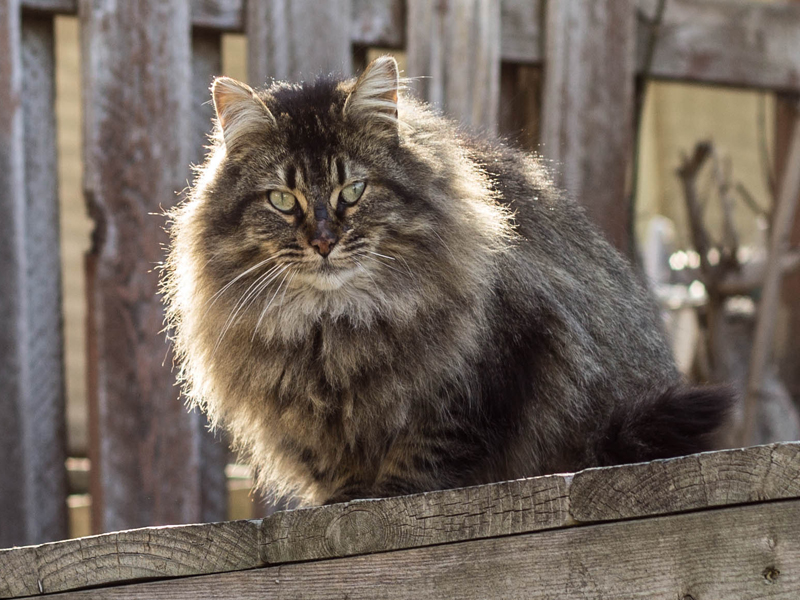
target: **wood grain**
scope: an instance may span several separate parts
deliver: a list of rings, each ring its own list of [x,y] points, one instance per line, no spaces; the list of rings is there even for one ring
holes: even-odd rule
[[[542,105],[541,152],[554,162],[556,184],[567,190],[586,209],[589,216],[604,232],[608,240],[623,253],[629,252],[628,230],[629,214],[626,198],[626,179],[631,157],[633,133],[633,103],[636,41],[635,2],[631,0],[601,0],[591,3],[580,0],[564,0],[547,4],[547,28],[545,76]]]
[[[90,363],[94,368],[91,404],[96,445],[92,455],[94,527],[96,531],[118,530],[147,525],[201,521],[201,460],[196,418],[188,414],[171,372],[169,350],[163,332],[163,307],[157,295],[158,279],[156,269],[167,241],[162,210],[174,204],[188,180],[192,131],[190,99],[191,57],[189,5],[187,0],[116,2],[109,0],[81,0],[84,119],[85,195],[95,224],[87,274]]]
[[[560,527],[570,524],[567,495],[569,477],[556,475],[489,485],[379,500],[369,500],[277,513],[265,519],[262,526],[262,560],[270,564],[350,555],[438,544]]]
[[[26,270],[25,253],[25,201],[24,120],[22,102],[23,86],[21,40],[21,22],[18,0],[0,3],[0,299],[0,387],[4,391],[0,396],[0,409],[3,415],[3,430],[0,438],[0,497],[0,543],[4,546],[22,542],[27,539],[26,522],[24,517],[25,487],[19,483],[24,481],[25,462],[24,425],[24,398],[28,395],[24,366],[26,308],[24,278]]]
[[[248,37],[248,78],[251,85],[260,86],[272,79],[297,81],[305,79],[313,79],[320,74],[333,73],[346,76],[352,74],[352,58],[350,36],[352,7],[351,0],[331,0],[321,3],[316,0],[277,0],[269,2],[249,2],[247,6],[246,25],[245,29]]]
[[[123,600],[143,597],[174,600],[208,598],[274,599],[318,598],[434,600],[445,598],[482,599],[573,599],[642,598],[662,600],[717,598],[795,600],[800,586],[800,501],[794,501],[721,509],[706,512],[551,531],[340,559],[278,566],[233,573],[58,594],[53,598]]]
[[[723,0],[670,0],[667,4],[659,32],[651,70],[653,77],[665,79],[722,84],[745,87],[800,91],[800,5],[792,3],[730,2]],[[657,0],[638,0],[644,16],[652,16],[655,12]],[[641,70],[644,57],[644,44],[638,44],[638,65]]]
[[[0,598],[10,598],[93,586],[115,582],[219,572],[256,567],[260,565],[258,551],[258,521],[233,521],[224,523],[140,529],[11,550],[0,550]]]
[[[697,455],[642,464],[586,470],[573,475],[557,475],[387,499],[363,501],[277,513],[264,520],[165,528],[152,528],[0,552],[0,598],[36,592],[40,580],[47,591],[68,590],[101,583],[125,583],[143,577],[154,577],[161,573],[173,577],[350,556],[393,552],[566,528],[692,511],[714,509],[759,502],[755,510],[767,510],[768,501],[800,500],[800,442]],[[138,569],[114,571],[104,566],[118,564]],[[127,545],[118,546],[122,534]],[[712,529],[707,536],[721,535]]]
[[[192,25],[197,28],[210,29],[219,32],[240,32],[244,30],[244,0],[191,0],[191,11]]]
[[[695,455],[667,460],[608,468],[590,469],[575,474],[570,491],[570,513],[579,522],[605,521],[671,513],[734,504],[741,504],[766,500],[800,497],[800,443],[779,444]]]
[[[0,382],[0,411],[3,415],[0,470],[0,546],[39,543],[67,536],[64,393],[59,230],[55,144],[53,27],[51,18],[21,17],[17,1],[0,6],[0,56],[0,204]]]
[[[411,84],[419,96],[445,112],[449,116],[476,130],[491,133],[496,133],[500,85],[500,48],[501,32],[499,0],[468,0],[446,3],[423,0],[407,0],[407,69],[409,77],[421,77]]]

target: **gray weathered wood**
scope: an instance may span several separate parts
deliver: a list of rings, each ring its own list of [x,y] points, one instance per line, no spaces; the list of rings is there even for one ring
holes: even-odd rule
[[[586,470],[573,475],[558,475],[408,496],[276,513],[265,520],[171,528],[153,528],[0,552],[0,598],[29,592],[41,579],[45,590],[67,590],[102,583],[125,583],[137,578],[157,576],[156,569],[171,577],[249,568],[449,544],[570,527],[699,510],[707,511],[732,505],[800,499],[800,442],[689,456],[650,463]],[[141,566],[131,571],[96,570],[101,566],[119,564]],[[234,551],[227,540],[236,540],[235,561],[219,563],[220,558]],[[127,545],[118,547],[117,535],[126,535]],[[705,531],[706,538],[718,535],[713,528]],[[754,510],[766,509],[768,505],[760,504]]]
[[[733,2],[725,0],[668,0],[661,24],[651,69],[652,77],[678,80],[732,85],[742,87],[767,88],[800,91],[800,6],[793,3]],[[649,16],[654,14],[657,0],[638,0],[643,13]],[[645,44],[639,44],[639,69],[643,66]]]
[[[194,30],[192,37],[192,140],[189,157],[192,164],[199,165],[203,162],[214,115],[209,88],[214,77],[222,72],[221,43],[221,36],[218,32]],[[227,519],[228,498],[227,481],[225,472],[228,456],[228,447],[219,432],[216,436],[208,430],[208,420],[204,414],[196,410],[192,414],[196,422],[194,432],[198,439],[200,454],[200,490],[201,496],[200,521],[221,521]]]
[[[423,0],[407,0],[407,69],[409,77],[423,77],[412,81],[412,86],[422,98],[443,110],[446,114],[479,131],[496,132],[500,81],[500,0],[468,0],[446,3]]]
[[[87,286],[91,375],[90,390],[95,445],[92,458],[94,526],[97,531],[119,530],[143,525],[195,522],[201,520],[201,457],[196,418],[187,413],[170,369],[170,355],[162,329],[164,309],[157,295],[158,277],[155,267],[162,260],[166,237],[163,217],[156,215],[176,202],[176,193],[186,186],[192,134],[190,94],[191,60],[189,5],[187,0],[116,2],[109,0],[81,0],[84,125],[84,186],[89,209],[96,225],[88,261]]]
[[[13,1],[0,7],[3,35],[0,44],[0,106],[0,238],[0,299],[0,391],[0,411],[4,416],[0,468],[0,546],[39,543],[67,536],[65,445],[64,383],[62,363],[61,290],[54,101],[54,56],[52,19],[27,16],[20,24],[19,4]]]
[[[544,12],[545,0],[501,0],[501,54],[503,61],[515,63],[537,63],[542,62],[544,38],[542,27],[542,20]]]
[[[0,598],[35,595],[123,581],[192,575],[244,569],[260,566],[258,551],[258,521],[234,521],[223,523],[140,529],[11,550],[0,550]]]
[[[405,31],[405,0],[352,0],[352,16],[351,39],[354,44],[399,48],[404,47]]]
[[[589,216],[599,225],[613,245],[624,252],[628,251],[629,213],[626,200],[626,178],[632,151],[636,29],[634,0],[599,0],[591,3],[580,0],[562,0],[547,3],[546,56],[541,137],[543,154],[554,161],[556,183],[567,189],[586,209]]]
[[[246,29],[248,40],[248,77],[251,84],[259,86],[271,80],[291,80],[314,79],[317,75],[331,73],[348,76],[352,71],[352,59],[350,35],[351,25],[351,0],[330,0],[322,3],[315,0],[276,0],[269,2],[247,2]]]
[[[24,247],[25,243],[24,122],[22,102],[23,87],[20,12],[17,0],[0,3],[0,301],[0,387],[4,391],[0,396],[0,409],[3,415],[3,429],[0,441],[0,545],[10,545],[27,538],[25,519],[21,513],[25,505],[25,488],[19,483],[24,481],[25,464],[24,423],[24,399],[28,394],[24,365],[26,308],[24,279],[26,268]]]
[[[796,497],[800,497],[800,443],[763,446],[696,455],[668,460],[609,468],[589,469],[575,474],[570,491],[570,513],[579,522],[604,521],[670,513],[727,505]]]
[[[604,600],[610,598],[639,598],[651,600],[685,600],[693,598],[796,600],[800,582],[800,501],[796,500],[694,513],[497,538],[326,561],[285,565],[240,572],[58,594],[53,598],[98,599],[168,598],[172,600],[229,597],[245,599],[316,598],[439,600],[445,598],[482,599],[549,599]]]
[[[263,521],[263,560],[270,564],[349,555],[430,545],[560,527],[570,524],[567,494],[569,476],[556,475],[489,485],[379,500],[358,501],[344,504],[276,513]]]
[[[21,4],[23,9],[31,11],[38,11],[50,14],[73,14],[77,13],[77,8],[78,0],[21,0]]]
[[[224,31],[239,32],[244,30],[244,0],[191,0],[191,13],[193,27],[215,30],[219,32]]]

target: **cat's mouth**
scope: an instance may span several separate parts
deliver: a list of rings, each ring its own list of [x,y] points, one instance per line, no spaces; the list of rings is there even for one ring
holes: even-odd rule
[[[319,290],[330,291],[339,289],[345,285],[356,273],[352,266],[327,259],[324,259],[298,273],[298,278],[306,284]]]

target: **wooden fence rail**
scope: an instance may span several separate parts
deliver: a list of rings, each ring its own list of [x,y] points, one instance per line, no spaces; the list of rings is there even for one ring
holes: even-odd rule
[[[800,588],[800,444],[794,443],[695,455],[676,459],[556,475],[380,500],[370,500],[276,513],[262,521],[244,521],[133,530],[0,552],[0,599],[55,594],[55,598],[223,597],[254,598],[577,598],[641,597],[650,599],[701,598],[796,598]]]
[[[163,220],[150,214],[173,205],[190,175],[188,163],[199,160],[201,141],[210,123],[206,91],[212,75],[220,72],[222,32],[247,34],[250,83],[333,70],[348,74],[356,71],[358,50],[369,45],[406,51],[409,76],[434,75],[420,82],[416,92],[479,130],[512,135],[498,116],[517,95],[538,93],[517,70],[535,68],[545,71],[542,87],[542,151],[565,166],[559,176],[620,248],[628,249],[628,213],[624,199],[633,130],[635,81],[646,69],[651,77],[800,93],[800,5],[749,1],[668,0],[650,66],[643,63],[658,0],[462,0],[440,4],[423,0],[271,0],[145,0],[124,3],[107,0],[0,0],[0,415],[0,547],[59,539],[66,537],[64,414],[54,100],[53,17],[57,14],[79,15],[82,34],[85,194],[95,226],[91,252],[87,259],[93,519],[96,531],[224,518],[224,451],[204,430],[203,418],[186,412],[171,375],[153,266],[162,258]]]

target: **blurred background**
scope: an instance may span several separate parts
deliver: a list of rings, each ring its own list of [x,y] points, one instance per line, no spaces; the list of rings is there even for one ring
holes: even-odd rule
[[[386,0],[145,1],[124,4],[101,0],[2,0],[0,53],[9,52],[11,68],[0,67],[0,84],[13,95],[0,97],[0,263],[0,415],[0,548],[147,525],[260,517],[274,509],[269,499],[251,491],[252,473],[229,452],[224,440],[207,433],[203,416],[187,414],[173,382],[154,273],[165,239],[161,209],[173,205],[191,178],[189,163],[200,163],[212,113],[207,91],[213,75],[225,74],[258,87],[273,78],[300,80],[326,71],[354,75],[373,58],[387,52],[397,57],[411,90],[479,134],[500,136],[545,158],[559,182],[581,202],[619,250],[638,265],[659,300],[680,368],[693,381],[732,381],[742,396],[735,424],[721,443],[729,447],[800,438],[800,255],[800,221],[795,219],[800,158],[796,132],[800,86],[800,2],[757,0]]]

